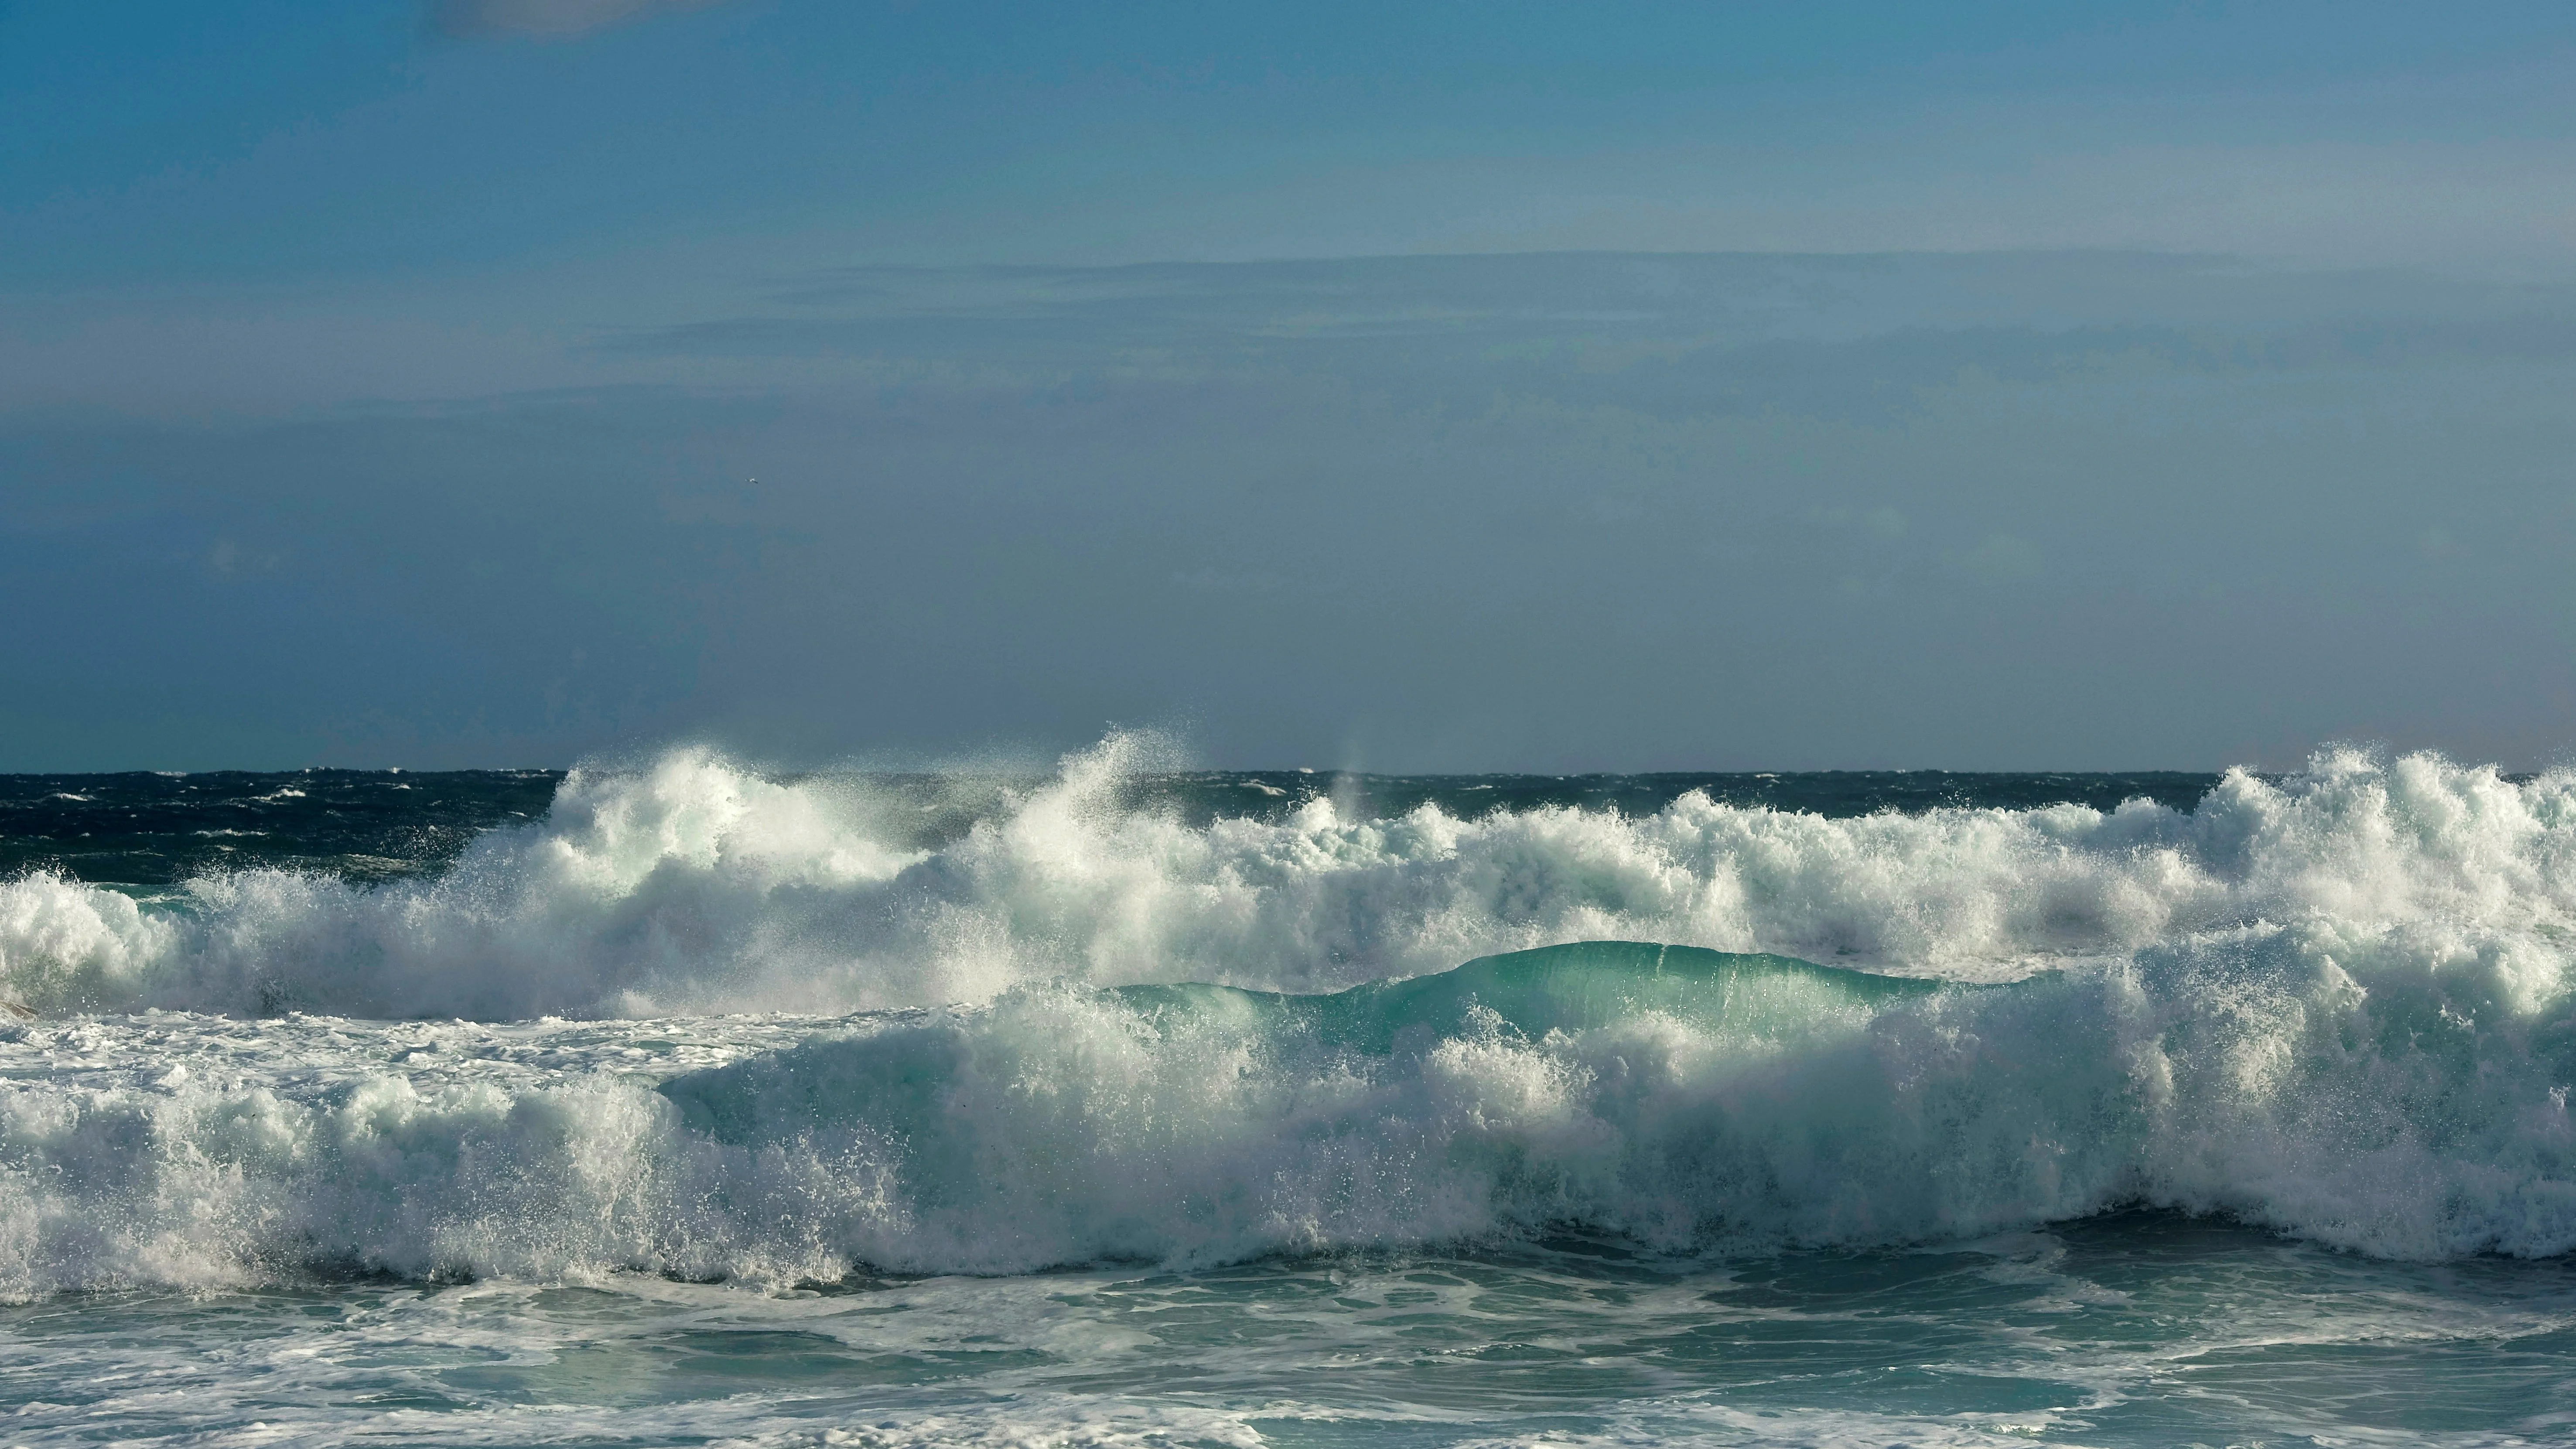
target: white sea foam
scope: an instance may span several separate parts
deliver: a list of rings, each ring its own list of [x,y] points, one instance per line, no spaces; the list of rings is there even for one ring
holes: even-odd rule
[[[745,1009],[854,1010],[980,999],[1024,981],[1202,981],[1306,991],[1440,970],[1482,953],[1581,939],[1649,939],[1960,979],[2004,979],[2070,960],[2105,959],[2265,922],[2388,941],[2426,962],[2480,955],[2527,1001],[2553,992],[2576,905],[2576,774],[2519,783],[2431,758],[2330,753],[2278,784],[2233,772],[2188,814],[2138,800],[2115,811],[1962,809],[1841,820],[1720,804],[1693,793],[1644,818],[1552,808],[1461,819],[1429,806],[1394,819],[1354,818],[1320,797],[1283,820],[1224,819],[1202,829],[1120,802],[1150,743],[1121,737],[1068,760],[1054,780],[1014,793],[963,837],[929,854],[907,847],[916,806],[849,779],[777,784],[704,752],[679,751],[640,771],[575,773],[541,823],[490,833],[448,875],[369,886],[312,874],[253,869],[190,881],[177,909],[138,910],[119,894],[40,875],[0,885],[0,985],[38,1009],[327,1010],[356,1015],[490,1018]]]
[[[2576,1020],[2566,970],[2576,883],[2576,776],[2517,783],[2427,757],[2322,756],[2292,780],[2232,774],[2196,808],[1956,810],[1840,821],[1684,799],[1643,819],[1560,810],[1353,820],[1320,799],[1283,820],[1192,825],[1120,804],[1136,745],[1113,740],[931,853],[908,849],[896,801],[848,781],[780,785],[700,753],[569,779],[545,821],[487,836],[445,877],[368,886],[259,870],[202,879],[170,910],[42,874],[0,886],[0,968],[11,992],[48,1013],[0,1047],[0,1281],[19,1293],[142,1282],[212,1284],[324,1264],[561,1279],[628,1268],[780,1284],[852,1266],[999,1272],[1108,1258],[1207,1263],[1277,1252],[1521,1235],[1566,1222],[1658,1243],[1864,1243],[1968,1236],[2143,1202],[2221,1211],[2380,1256],[2576,1250]],[[1193,980],[1311,991],[1438,970],[1485,951],[1606,937],[1760,949],[1995,986],[1835,1007],[1755,1031],[1646,1008],[1598,1019],[1513,1019],[1477,1005],[1352,1049],[1251,998],[1118,996],[1099,984]],[[842,1021],[707,1015],[781,1008],[865,1013]],[[474,1024],[663,1010],[689,1019]]]
[[[1514,1238],[1570,1225],[1673,1249],[1962,1239],[2142,1203],[2224,1212],[2376,1256],[2550,1255],[2576,1249],[2576,1137],[2565,1106],[2570,1027],[2563,1005],[2523,1011],[2474,962],[2363,987],[2331,935],[2267,927],[2211,947],[2003,985],[1876,1000],[1790,994],[1742,1020],[1616,1006],[1589,1018],[1406,1004],[1374,1040],[1330,1035],[1279,997],[1018,988],[985,1005],[823,1020],[737,1017],[506,1026],[144,1015],[28,1023],[0,1048],[0,1287],[15,1295],[150,1283],[216,1286],[323,1267],[571,1281],[626,1269],[780,1284],[874,1268],[1002,1273],[1091,1261],[1226,1262],[1272,1254]]]

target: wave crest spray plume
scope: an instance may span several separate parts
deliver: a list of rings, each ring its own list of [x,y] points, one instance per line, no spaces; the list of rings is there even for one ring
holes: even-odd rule
[[[862,775],[771,781],[705,751],[675,751],[636,771],[576,771],[542,821],[488,833],[444,875],[368,886],[317,873],[256,869],[196,878],[167,905],[40,874],[0,885],[0,982],[27,1005],[49,1011],[150,1006],[239,1013],[300,1009],[357,1016],[491,1019],[721,1010],[849,1011],[977,1000],[1021,982],[1060,979],[1106,984],[1191,980],[1312,991],[1445,969],[1478,954],[1586,939],[1646,939],[1966,980],[2004,979],[2065,962],[2116,959],[2268,923],[2423,962],[2476,958],[2520,1001],[2557,991],[2562,938],[2576,909],[2576,776],[2516,782],[2431,758],[2326,754],[2284,781],[2232,772],[2190,813],[2138,800],[2118,808],[1955,809],[1843,819],[1722,804],[1692,793],[1644,817],[1553,808],[1463,816],[1429,805],[1389,819],[1360,818],[1319,795],[1278,816],[1193,823],[1130,798],[1153,742],[1121,735],[1025,785],[964,776],[899,791]],[[945,809],[969,823],[925,839],[924,816]]]

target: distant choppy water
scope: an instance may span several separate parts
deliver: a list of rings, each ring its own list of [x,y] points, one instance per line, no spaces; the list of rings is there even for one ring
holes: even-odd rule
[[[205,872],[260,867],[325,871],[345,879],[369,881],[446,866],[478,835],[545,816],[565,771],[436,772],[307,770],[292,772],[131,773],[111,775],[0,775],[0,874],[50,869],[85,881],[130,886],[170,885]],[[1841,817],[1952,806],[2018,808],[2072,802],[2105,811],[2138,797],[2186,810],[2220,777],[2169,772],[2122,774],[1965,774],[1941,771],[1535,776],[1393,776],[1286,771],[1137,773],[1123,782],[1122,800],[1130,810],[1165,811],[1201,828],[1220,818],[1282,819],[1320,796],[1354,818],[1394,818],[1429,803],[1461,817],[1553,807],[1649,814],[1694,791],[1721,803]],[[875,772],[860,787],[910,808],[876,812],[870,823],[916,849],[944,845],[1002,806],[1005,792],[1043,787],[1041,779]],[[808,775],[803,782],[828,794],[848,788],[847,779]]]
[[[772,780],[694,751],[617,772],[0,777],[0,990],[33,1015],[0,1031],[0,1434],[5,1442],[1323,1444],[2576,1443],[2576,978],[2576,775],[2513,780],[2431,759],[2325,755],[2293,777],[1880,774],[1439,779],[1157,772],[1140,742],[1113,739],[1045,778],[831,774]]]

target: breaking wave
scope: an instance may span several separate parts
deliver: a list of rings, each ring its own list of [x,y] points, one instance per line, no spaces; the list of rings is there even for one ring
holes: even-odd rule
[[[678,751],[639,771],[576,771],[541,822],[486,834],[446,874],[369,886],[318,873],[258,869],[203,876],[158,904],[42,873],[0,884],[0,987],[39,1012],[171,1009],[485,1019],[761,1010],[840,1012],[979,1000],[1024,982],[1207,982],[1306,992],[1441,970],[1481,954],[1587,939],[1639,939],[1800,957],[1944,979],[2002,979],[2265,925],[2291,927],[2440,971],[2473,961],[2518,1002],[2554,994],[2576,905],[2576,774],[2518,782],[2425,756],[2320,755],[2305,773],[2275,782],[2235,771],[2188,813],[2137,799],[2115,810],[1954,808],[1846,819],[1721,804],[1694,793],[1646,816],[1550,808],[1465,817],[1428,805],[1392,819],[1363,818],[1319,797],[1281,819],[1220,819],[1203,826],[1126,802],[1152,744],[1123,736],[1069,759],[1052,780],[1001,794],[970,828],[934,848],[917,848],[920,803],[853,778],[777,783],[703,752]]]
[[[396,1272],[568,1276],[629,1269],[776,1283],[876,1270],[1003,1272],[1108,1259],[1200,1264],[1274,1253],[1466,1241],[1576,1227],[1675,1248],[1896,1242],[1967,1236],[2142,1203],[2228,1213],[2363,1253],[2415,1258],[2576,1250],[2576,1004],[2567,979],[2576,870],[2576,775],[2515,781],[2427,757],[2322,756],[2295,778],[2230,774],[2194,809],[1959,809],[1837,820],[1683,798],[1650,817],[1554,810],[1356,820],[1321,798],[1282,818],[1193,824],[1123,802],[1135,746],[1113,740],[927,850],[862,782],[769,782],[703,753],[568,779],[544,821],[488,835],[446,876],[370,887],[270,870],[204,879],[166,906],[42,875],[0,886],[0,972],[42,1018],[0,1034],[0,1282],[16,1293],[140,1282],[211,1283],[335,1263]],[[769,1009],[815,1012],[694,1060],[665,1055]]]
[[[290,1056],[264,1077],[168,1075],[0,1094],[0,1283],[20,1294],[145,1282],[219,1283],[319,1266],[426,1275],[568,1277],[631,1270],[777,1284],[877,1270],[992,1273],[1107,1260],[1202,1264],[1280,1253],[1471,1243],[1572,1227],[1679,1250],[1963,1238],[2141,1203],[2220,1212],[2376,1255],[2554,1254],[2576,1247],[2576,1141],[2564,1103],[2576,1038],[2563,1012],[2525,1013],[2465,976],[2366,988],[2311,936],[2267,928],[2215,949],[1973,987],[1683,948],[1593,942],[1481,960],[1449,973],[1307,997],[1210,986],[1018,988],[985,1005],[866,1016],[782,1049],[653,1081],[601,1071],[538,1087],[494,1075],[424,1086],[381,1068],[317,1088]]]

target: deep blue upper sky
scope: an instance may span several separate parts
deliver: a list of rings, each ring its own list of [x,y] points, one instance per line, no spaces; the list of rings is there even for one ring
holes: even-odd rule
[[[2538,260],[2565,243],[2572,21],[2564,5],[2334,4],[1305,5],[1291,6],[763,3],[681,6],[571,0],[198,4],[11,4],[0,21],[0,185],[11,280],[22,286],[406,277],[578,263],[650,268],[678,247],[784,262],[1130,261],[1577,247],[1664,250],[2173,245],[2368,260]]]
[[[1114,6],[541,0],[194,5],[0,3],[0,604],[21,622],[0,645],[0,768],[550,762],[692,734],[781,758],[1074,742],[1110,721],[1179,724],[1219,763],[1451,768],[2289,764],[2320,740],[2359,737],[2538,764],[2576,740],[2570,382],[2576,380],[2576,14],[2562,5],[2215,4]]]

